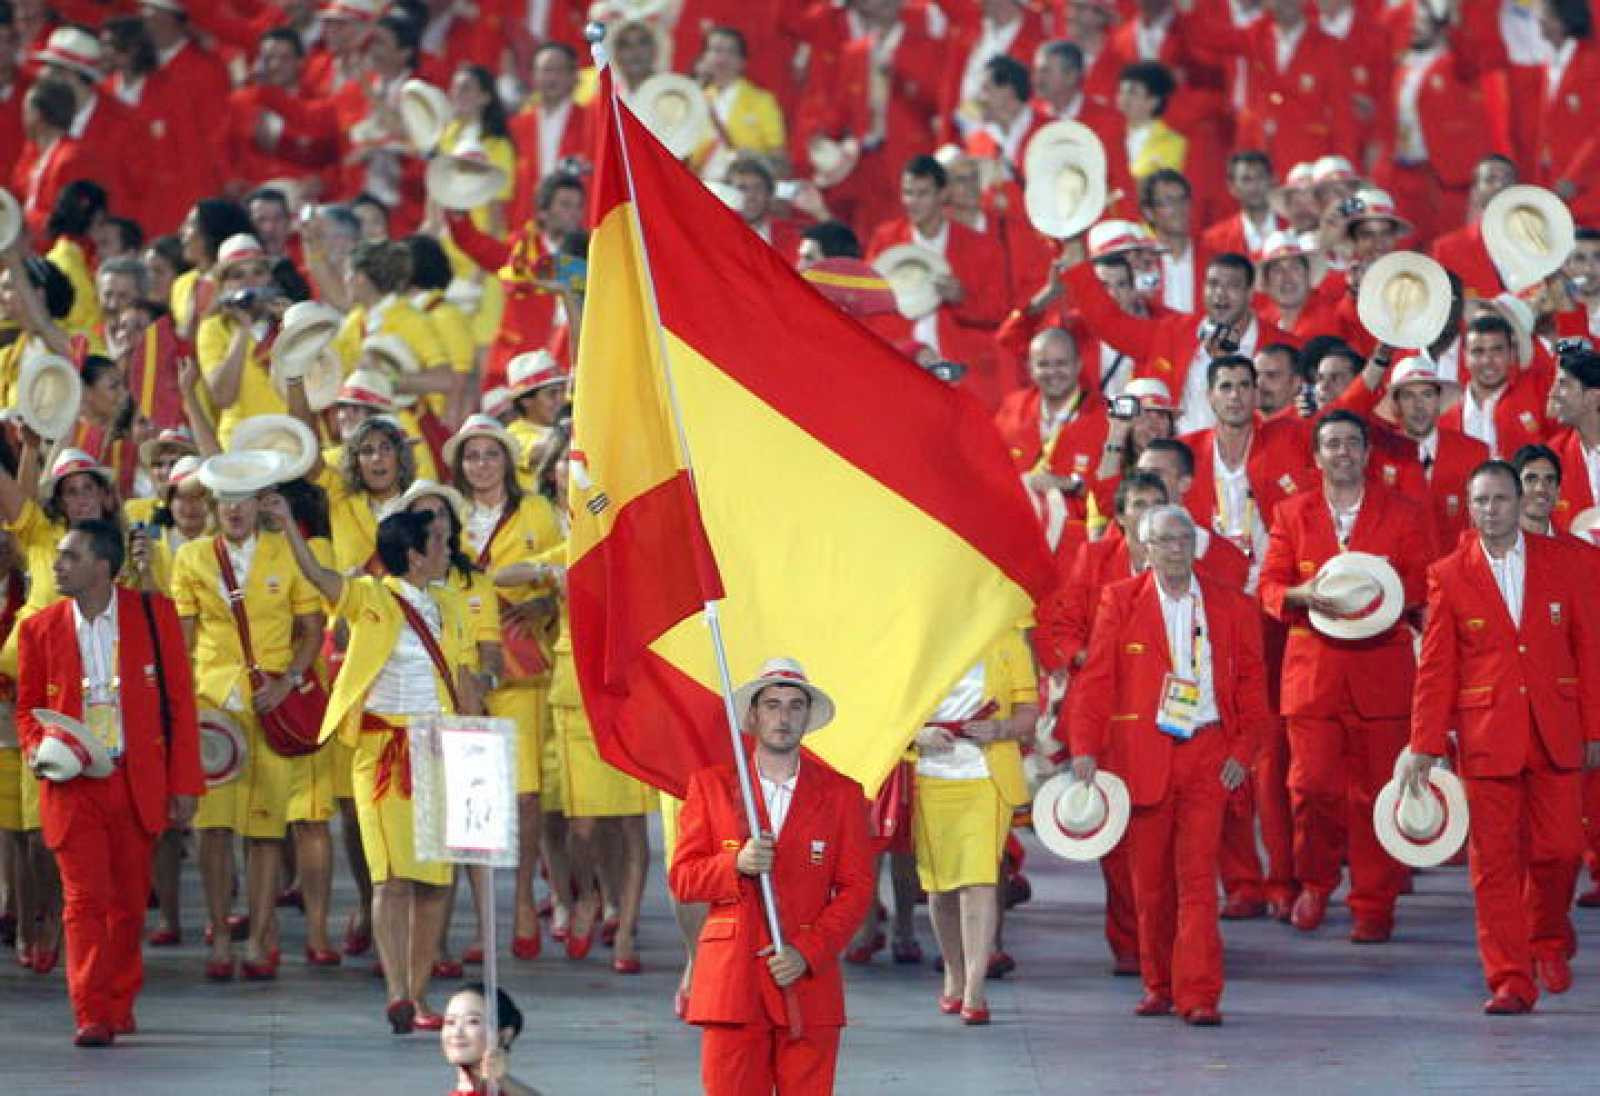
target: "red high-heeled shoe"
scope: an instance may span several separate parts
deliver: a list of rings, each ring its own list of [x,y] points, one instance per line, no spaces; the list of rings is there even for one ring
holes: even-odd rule
[[[60,953],[59,947],[46,949],[42,948],[36,948],[33,954],[33,970],[36,974],[45,975],[51,973],[57,964]]]
[[[416,1011],[415,1005],[412,1001],[404,999],[397,999],[390,1002],[386,1009],[386,1017],[391,1026],[392,1033],[396,1035],[410,1034],[413,1030]]]
[[[642,961],[636,956],[629,958],[623,958],[619,957],[612,960],[612,967],[615,973],[626,975],[636,975],[642,972]]]
[[[230,958],[229,960],[208,960],[205,964],[204,971],[206,980],[218,982],[231,981],[235,976],[235,962]]]
[[[535,921],[535,930],[532,935],[524,937],[520,936],[514,937],[511,946],[511,953],[514,958],[521,960],[534,960],[540,955],[542,947],[541,940],[541,934]]]
[[[443,1028],[444,1019],[442,1015],[431,1011],[419,1002],[415,1004],[415,1012],[412,1023],[415,1030],[430,1031],[439,1031]]]

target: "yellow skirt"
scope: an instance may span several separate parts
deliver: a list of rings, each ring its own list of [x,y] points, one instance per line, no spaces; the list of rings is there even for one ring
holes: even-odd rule
[[[551,731],[543,737],[540,756],[541,770],[541,813],[546,814],[564,814],[564,800],[562,794],[562,755],[560,737],[555,731],[552,722]],[[546,711],[553,717],[554,709],[547,707]]]
[[[233,829],[249,839],[282,839],[291,822],[326,822],[334,811],[334,757],[329,746],[311,754],[287,759],[268,747],[257,716],[252,712],[230,712],[246,735],[247,753],[241,773],[231,782],[208,790],[199,805],[194,824],[199,829]]]
[[[37,779],[23,762],[21,747],[0,747],[0,831],[23,832],[40,829],[39,802],[40,792]]]
[[[569,817],[594,818],[635,816],[648,813],[654,805],[653,791],[648,786],[612,766],[601,758],[582,709],[551,707],[552,722],[561,744],[562,778],[562,810]]]
[[[1011,824],[1012,812],[989,779],[953,780],[921,776],[916,776],[913,815],[915,854],[920,884],[928,892],[943,893],[967,886],[997,885],[1001,851]]]
[[[346,744],[339,735],[335,735],[324,744],[323,752],[329,755],[332,774],[333,794],[335,799],[352,799],[354,795],[351,775],[354,752],[353,748]]]
[[[670,870],[678,835],[678,817],[684,802],[663,791],[658,791],[659,805],[662,827],[664,868]]]
[[[547,737],[548,715],[548,683],[518,682],[505,685],[489,695],[487,704],[489,716],[513,719],[517,728],[517,794],[541,794],[546,786],[544,779],[544,744]]]
[[[196,830],[220,829],[225,830],[238,830],[240,826],[239,789],[246,776],[249,759],[247,758],[239,775],[229,782],[206,789],[199,801],[191,825]]]
[[[381,799],[376,796],[378,760],[391,736],[386,732],[363,731],[354,750],[352,773],[357,815],[364,850],[373,883],[383,883],[394,877],[439,886],[449,885],[455,867],[447,862],[420,862],[415,855],[413,801],[399,787],[401,775],[398,771],[390,773],[390,783]],[[404,727],[404,717],[388,716],[389,723]]]

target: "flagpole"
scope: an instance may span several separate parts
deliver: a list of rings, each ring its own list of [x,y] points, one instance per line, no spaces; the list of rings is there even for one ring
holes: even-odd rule
[[[612,111],[629,199],[629,209],[634,238],[640,250],[644,273],[644,287],[658,343],[658,348],[673,424],[692,488],[696,477],[677,395],[646,242],[638,210],[638,200],[621,113],[624,108],[613,77],[611,89]],[[723,703],[746,822],[751,835],[761,833],[748,762],[744,751],[739,716],[733,704],[733,688],[717,602],[709,599],[702,604],[717,667]],[[777,899],[770,872],[758,875],[765,916],[776,954],[785,948],[778,912]],[[607,69],[610,59],[603,45],[605,32],[603,24],[591,21],[584,30],[597,70]],[[791,1028],[798,1031],[798,1015],[790,992],[785,993]]]

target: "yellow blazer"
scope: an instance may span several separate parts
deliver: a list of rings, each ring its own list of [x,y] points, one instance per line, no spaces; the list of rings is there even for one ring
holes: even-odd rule
[[[995,643],[985,655],[985,679],[988,698],[996,702],[999,708],[992,719],[1008,719],[1019,705],[1037,703],[1037,679],[1030,651],[1020,630],[1011,630]],[[993,784],[1004,802],[1013,807],[1026,803],[1031,799],[1023,767],[1020,746],[1014,739],[988,743],[984,748],[985,760]]]
[[[195,618],[197,634],[193,660],[196,694],[209,704],[221,705],[237,686],[243,699],[249,700],[247,670],[234,616],[224,595],[220,569],[214,549],[214,537],[205,536],[180,546],[174,560],[171,592],[180,618]],[[300,570],[283,533],[261,531],[249,570],[243,581],[244,607],[250,626],[252,646],[258,667],[271,674],[286,671],[293,657],[293,618],[322,612],[322,596]]]
[[[784,115],[775,96],[741,77],[734,85],[733,103],[724,126],[732,149],[763,154],[780,154],[787,148]],[[692,162],[698,169],[710,156],[719,142],[713,138],[696,151]],[[705,94],[714,111],[719,92],[706,87]]]
[[[67,315],[61,320],[60,327],[69,334],[78,334],[89,338],[96,352],[103,352],[103,343],[98,331],[102,319],[94,273],[81,246],[70,238],[63,236],[58,238],[44,257],[59,268],[71,284],[74,291],[73,303]]]
[[[1187,151],[1187,139],[1162,121],[1157,119],[1150,123],[1149,134],[1136,158],[1130,159],[1129,170],[1135,180],[1139,180],[1165,167],[1180,171],[1184,169]]]
[[[222,410],[217,418],[218,443],[226,450],[232,431],[239,422],[259,414],[287,414],[287,405],[272,383],[269,358],[262,353],[254,338],[250,337],[242,370],[238,397],[232,405]],[[196,337],[196,357],[209,388],[226,357],[238,325],[231,316],[219,313],[208,316],[201,321]]]
[[[389,657],[406,622],[391,590],[399,590],[403,581],[392,576],[346,578],[334,615],[346,622],[351,632],[345,662],[335,682],[320,733],[321,742],[338,733],[347,745],[355,745],[367,695]],[[432,586],[427,591],[441,610],[442,630],[440,646],[448,666],[475,665],[475,640],[458,592],[446,586]],[[450,690],[435,669],[434,677],[441,710],[451,713]]]

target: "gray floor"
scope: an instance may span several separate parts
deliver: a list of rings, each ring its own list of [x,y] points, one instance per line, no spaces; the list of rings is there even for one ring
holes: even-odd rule
[[[1013,915],[1006,935],[1021,969],[991,991],[994,1026],[970,1030],[935,1012],[936,974],[879,962],[849,971],[850,1026],[841,1053],[840,1092],[857,1093],[1257,1092],[1286,1087],[1295,1096],[1327,1092],[1494,1091],[1592,1092],[1600,1087],[1600,970],[1592,950],[1579,955],[1575,988],[1562,998],[1545,998],[1533,1017],[1484,1018],[1464,869],[1427,873],[1403,904],[1397,940],[1385,947],[1355,948],[1342,939],[1349,922],[1339,905],[1314,938],[1267,921],[1228,925],[1227,1026],[1200,1032],[1168,1019],[1134,1019],[1137,980],[1109,978],[1099,927],[1099,879],[1095,869],[1069,866],[1034,849],[1028,866],[1037,897]],[[288,910],[284,967],[278,983],[212,985],[201,980],[193,873],[186,875],[191,945],[149,953],[147,985],[137,1011],[143,1033],[106,1051],[70,1047],[70,1016],[61,972],[44,979],[0,963],[0,1093],[232,1094],[370,1092],[390,1096],[443,1093],[451,1084],[432,1037],[393,1038],[382,1022],[383,991],[362,959],[332,971],[307,969],[298,959],[301,918]],[[550,1093],[691,1093],[697,1090],[697,1038],[669,1010],[679,950],[654,865],[642,942],[646,973],[633,979],[613,976],[599,953],[579,965],[548,953],[533,963],[504,962],[504,978],[529,1015],[530,1027],[515,1051],[515,1070]],[[1575,912],[1586,946],[1600,936],[1600,910]],[[341,910],[349,907],[349,888],[340,887]]]

